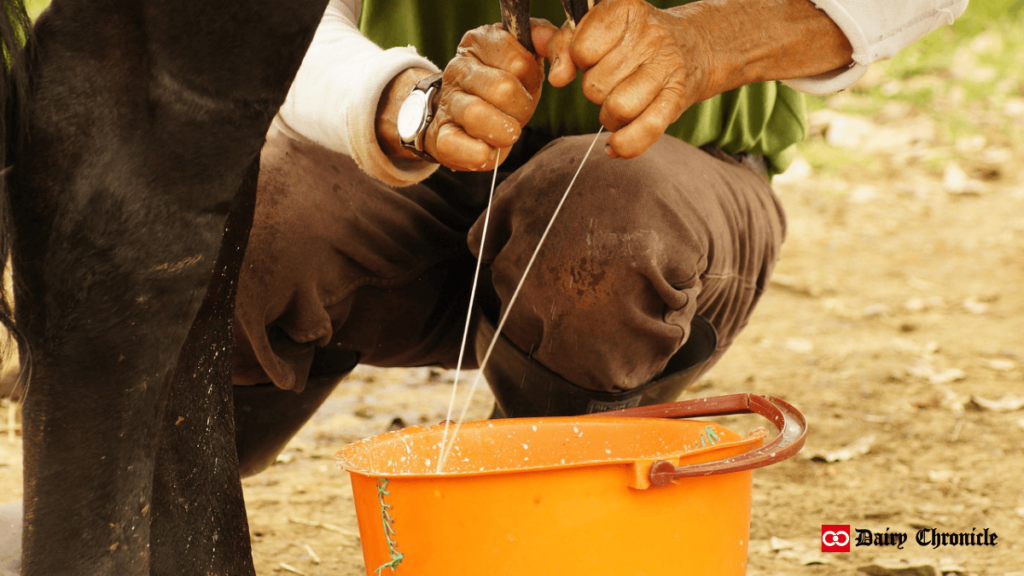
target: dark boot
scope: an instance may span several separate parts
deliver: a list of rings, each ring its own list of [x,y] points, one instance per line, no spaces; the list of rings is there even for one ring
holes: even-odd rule
[[[715,352],[717,345],[717,333],[713,325],[702,316],[693,316],[689,339],[669,361],[664,371],[650,382],[634,389],[618,393],[599,392],[582,388],[562,378],[531,358],[503,335],[499,339],[484,370],[484,375],[497,401],[493,417],[527,417],[579,415],[676,401],[678,397],[700,373],[705,363]],[[478,362],[482,359],[493,337],[495,324],[487,313],[482,313],[475,339],[475,346]]]
[[[278,388],[272,384],[234,387],[234,406],[236,433],[236,446],[238,454],[240,475],[244,477],[254,475],[272,464],[288,442],[314,414],[340,382],[358,364],[358,354],[318,349],[305,389],[300,393]]]

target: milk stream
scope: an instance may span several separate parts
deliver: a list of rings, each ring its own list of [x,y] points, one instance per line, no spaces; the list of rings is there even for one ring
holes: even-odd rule
[[[598,131],[554,211],[534,251],[523,272],[522,276],[505,309],[473,380],[466,399],[458,417],[450,440],[445,445],[451,415],[455,400],[455,383],[453,388],[436,470],[438,474],[443,473],[445,461],[454,444],[484,370],[510,312],[545,240],[567,197],[598,140],[603,130],[603,125]],[[486,214],[489,216],[496,181],[497,169],[496,165]],[[471,304],[476,292],[478,277],[475,275],[471,290]],[[464,351],[470,320],[468,316],[462,347]],[[462,350],[460,355],[456,370],[460,370],[462,362]],[[467,315],[472,315],[472,303]],[[478,258],[477,272],[481,264]],[[485,215],[485,233],[487,219]]]

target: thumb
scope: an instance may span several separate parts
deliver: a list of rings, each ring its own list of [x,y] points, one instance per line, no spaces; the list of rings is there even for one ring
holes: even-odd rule
[[[531,18],[531,33],[532,39],[537,55],[545,58],[549,58],[548,46],[550,39],[560,30],[545,19],[535,18]]]

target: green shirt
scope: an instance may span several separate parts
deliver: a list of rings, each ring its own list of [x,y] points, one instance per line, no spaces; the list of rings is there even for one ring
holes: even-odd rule
[[[804,138],[806,130],[806,111],[803,96],[778,82],[767,82],[749,85],[717,96],[689,108],[666,132],[695,146],[713,144],[730,153],[763,154],[769,160],[773,174],[782,171],[789,164],[795,144]],[[481,25],[500,22],[499,0],[363,0],[360,28],[366,36],[384,48],[413,45],[425,56],[442,67],[452,58],[464,33]],[[529,125],[538,130],[556,136],[594,133],[599,127],[599,107],[584,98],[579,78],[560,90],[545,84],[540,103]],[[533,0],[532,16],[546,18],[558,27],[566,18],[559,0]],[[647,0],[653,5],[661,8],[688,3],[687,0]]]

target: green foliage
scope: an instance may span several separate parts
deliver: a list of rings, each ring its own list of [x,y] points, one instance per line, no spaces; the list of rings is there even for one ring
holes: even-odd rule
[[[890,102],[908,106],[907,116],[928,115],[936,122],[939,145],[949,145],[964,137],[982,134],[992,142],[1014,144],[1021,139],[1019,128],[1004,124],[994,126],[991,117],[1000,114],[1009,100],[1024,98],[1024,0],[971,0],[965,13],[951,26],[942,27],[905,49],[890,61],[876,63],[864,79],[845,93],[825,98],[808,97],[808,109],[812,112],[825,108],[876,118]],[[803,153],[813,166],[840,174],[849,170],[850,162],[842,159],[843,155],[830,154],[813,140],[802,145]],[[936,157],[933,161],[940,163],[945,159]]]
[[[25,0],[24,5],[25,3],[26,10],[30,18],[34,20],[42,10],[46,8],[49,4],[50,0]]]

